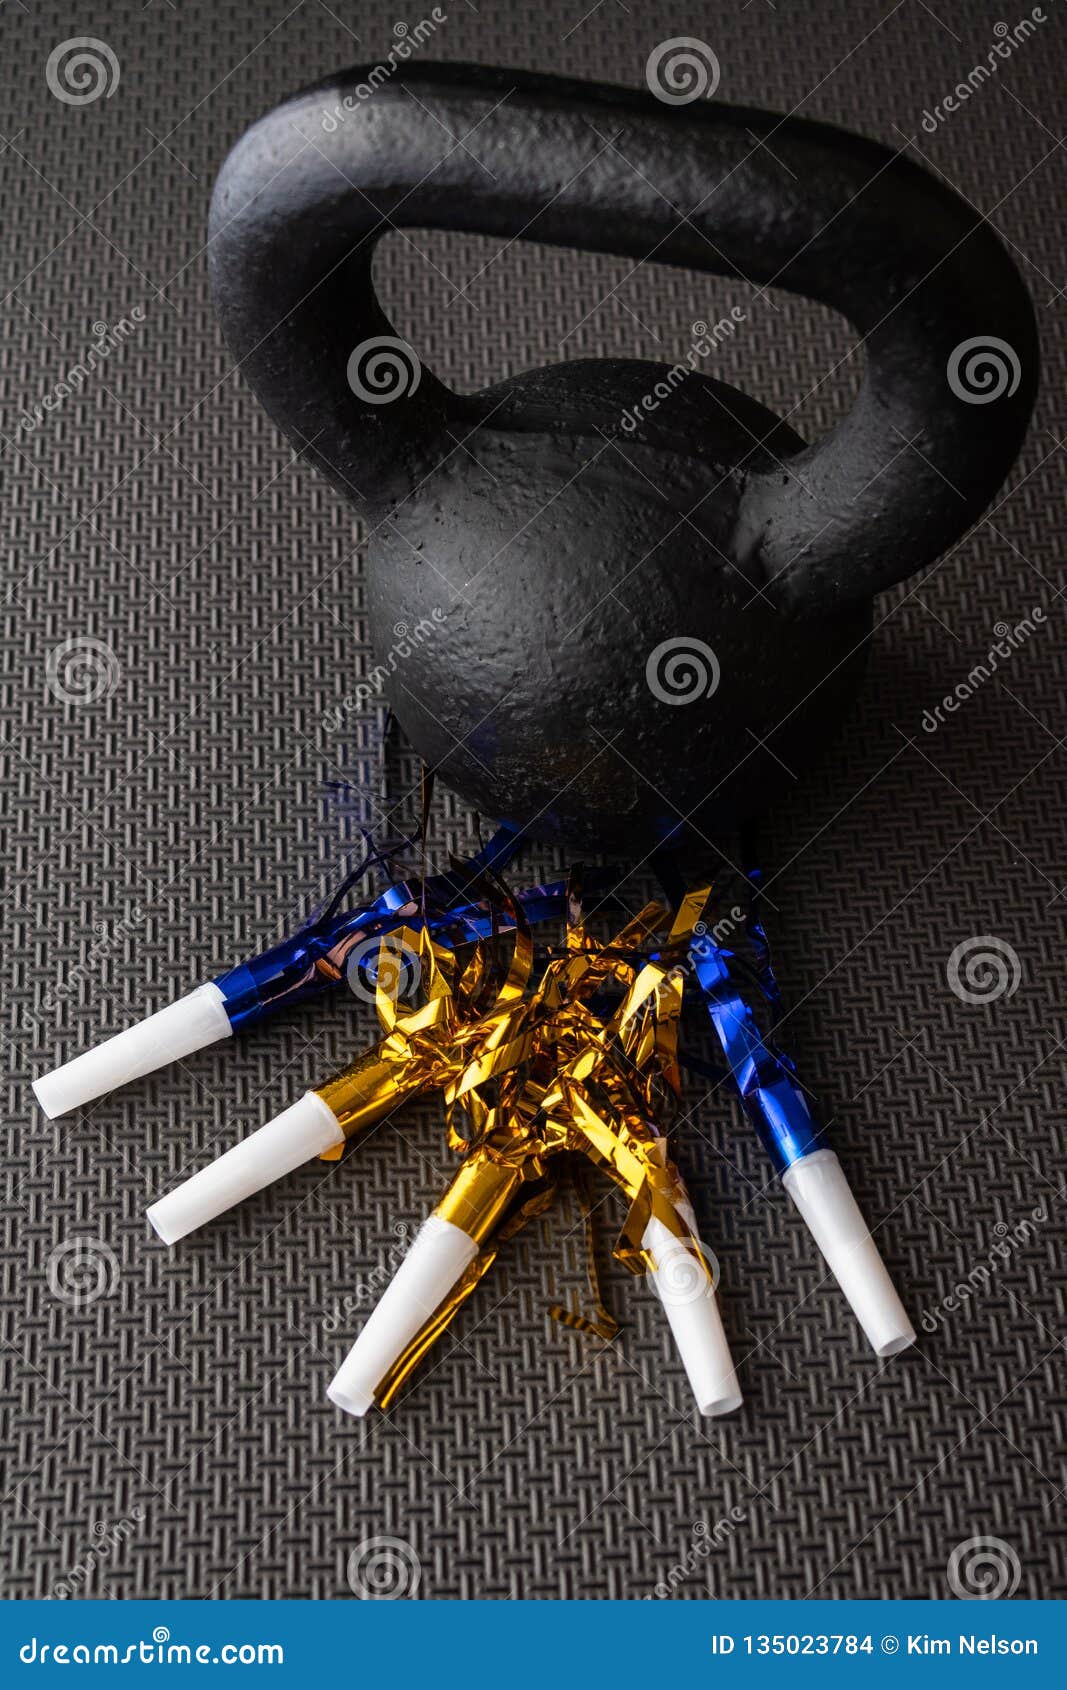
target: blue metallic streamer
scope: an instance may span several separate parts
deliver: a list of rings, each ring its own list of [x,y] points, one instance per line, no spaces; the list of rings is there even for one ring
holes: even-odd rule
[[[693,939],[688,950],[690,963],[742,1105],[779,1174],[807,1155],[826,1147],[821,1128],[796,1077],[792,1058],[762,1034],[753,1002],[761,995],[776,1016],[781,1014],[781,1000],[771,964],[769,947],[751,897],[743,930],[753,956],[743,958],[736,947],[717,944],[708,932]],[[759,890],[758,870],[749,875],[751,893]]]
[[[235,1033],[282,1007],[290,1008],[344,983],[347,959],[358,944],[405,925],[421,929],[424,909],[431,932],[445,936],[454,925],[476,924],[483,907],[470,897],[480,874],[498,872],[517,851],[521,838],[515,830],[503,825],[470,861],[432,878],[423,885],[406,881],[393,882],[369,904],[339,909],[348,891],[372,868],[384,866],[383,853],[368,844],[368,854],[359,868],[346,878],[324,908],[279,943],[214,978],[222,994],[224,1007]],[[472,930],[471,937],[483,936]]]
[[[356,871],[319,914],[277,944],[214,978],[233,1030],[245,1029],[277,1010],[295,1006],[345,983],[347,965],[356,946],[406,925],[417,932],[425,925],[432,935],[456,946],[508,930],[515,924],[506,907],[477,894],[480,879],[499,873],[519,848],[521,837],[515,830],[503,825],[474,857],[424,881],[393,882],[371,903],[338,910],[339,897],[365,872],[369,862]],[[565,915],[568,883],[561,881],[524,890],[513,898],[529,925]],[[608,871],[590,871],[595,884],[609,881]]]

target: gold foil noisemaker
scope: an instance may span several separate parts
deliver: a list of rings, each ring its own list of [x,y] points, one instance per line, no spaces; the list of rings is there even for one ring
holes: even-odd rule
[[[549,961],[536,985],[525,990],[533,952],[520,924],[510,970],[488,1013],[451,1023],[448,1048],[437,1070],[447,1110],[449,1144],[462,1158],[458,1173],[427,1220],[329,1388],[330,1398],[349,1413],[362,1416],[375,1402],[384,1407],[487,1272],[502,1243],[555,1200],[563,1174],[577,1163],[602,1171],[621,1193],[626,1206],[614,1254],[637,1275],[648,1274],[660,1298],[702,1414],[715,1415],[735,1409],[742,1401],[715,1297],[715,1274],[701,1243],[684,1182],[668,1156],[664,1117],[678,1087],[677,1026],[682,1000],[682,963],[709,890],[705,887],[687,896],[675,917],[662,904],[650,904],[605,947],[588,937],[578,909],[573,912],[563,953]],[[643,960],[640,947],[659,941],[655,960]],[[467,965],[476,974],[485,969],[484,954]]]

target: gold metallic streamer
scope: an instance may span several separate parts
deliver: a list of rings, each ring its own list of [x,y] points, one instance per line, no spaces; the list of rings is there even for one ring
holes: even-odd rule
[[[319,1091],[341,1123],[346,1143],[414,1096],[437,1089],[444,1097],[449,1144],[463,1159],[436,1212],[474,1240],[479,1254],[378,1386],[377,1401],[385,1407],[487,1272],[502,1244],[553,1203],[568,1171],[575,1176],[587,1231],[588,1265],[595,1319],[553,1306],[549,1313],[565,1325],[610,1339],[619,1329],[600,1297],[591,1229],[592,1204],[585,1171],[600,1168],[620,1190],[628,1204],[613,1254],[638,1275],[652,1265],[642,1239],[653,1216],[687,1247],[706,1273],[705,1258],[691,1230],[686,1190],[668,1155],[664,1118],[679,1089],[677,1034],[682,1001],[681,963],[711,888],[694,888],[674,915],[660,903],[649,903],[604,946],[589,937],[582,917],[579,871],[570,886],[566,942],[531,989],[533,942],[520,910],[495,882],[489,893],[516,921],[508,955],[502,963],[495,938],[477,943],[462,968],[453,949],[431,938],[424,927],[384,935],[377,961],[375,1002],[383,1037]],[[398,949],[418,961],[419,1003],[408,1008],[398,998]],[[655,961],[643,954],[652,940],[659,945]]]
[[[454,1071],[444,1084],[450,1143],[466,1157],[435,1213],[463,1229],[479,1246],[479,1255],[378,1386],[377,1399],[385,1407],[488,1270],[502,1242],[555,1200],[562,1170],[576,1157],[608,1174],[629,1201],[614,1255],[638,1274],[653,1265],[641,1240],[653,1216],[683,1243],[707,1274],[706,1260],[689,1226],[686,1190],[669,1157],[661,1118],[665,1094],[678,1090],[677,1025],[683,995],[679,964],[711,889],[691,892],[674,918],[661,905],[649,905],[605,947],[590,942],[580,921],[572,918],[563,955],[549,962],[532,993],[501,992],[491,1012],[457,1027],[448,1060]],[[618,1326],[602,1305],[590,1250],[595,1322],[554,1305],[552,1316],[578,1329],[613,1337]],[[662,950],[655,963],[634,958],[635,948],[662,934]],[[609,1014],[593,1001],[611,989],[622,995]]]

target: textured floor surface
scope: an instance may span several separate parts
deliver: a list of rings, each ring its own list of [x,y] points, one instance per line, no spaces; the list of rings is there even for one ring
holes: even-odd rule
[[[426,52],[642,85],[647,56],[665,37],[698,36],[715,48],[724,98],[847,124],[920,155],[986,213],[1013,248],[1037,306],[1047,372],[1030,439],[995,508],[939,567],[879,602],[867,692],[832,761],[771,819],[764,849],[792,1043],[921,1331],[916,1351],[884,1365],[873,1360],[727,1100],[697,1093],[676,1147],[722,1265],[724,1307],[747,1398],[731,1421],[699,1423],[649,1292],[611,1276],[626,1330],[610,1347],[558,1328],[544,1311],[583,1286],[577,1218],[564,1210],[517,1241],[391,1417],[345,1423],[323,1394],[372,1292],[445,1177],[435,1109],[411,1112],[341,1169],[302,1171],[169,1253],[148,1234],[144,1203],[326,1073],[372,1033],[367,1006],[340,1002],[197,1057],[52,1126],[34,1109],[29,1076],[273,938],[348,841],[353,815],[325,784],[356,779],[377,716],[334,711],[368,666],[358,525],[336,495],[297,462],[234,373],[211,313],[203,244],[209,189],[226,150],[255,114],[344,62],[380,60],[396,37],[394,1],[62,7],[7,2],[1,129],[3,593],[0,741],[6,1072],[2,1293],[4,1561],[9,1595],[352,1597],[377,1554],[421,1596],[944,1596],[985,1571],[1003,1593],[1064,1595],[1064,1354],[1065,1006],[1063,466],[1065,152],[1059,135],[1067,24],[1056,9],[945,122],[922,122],[1016,20],[996,4],[876,0],[705,5],[457,0]],[[682,355],[694,320],[728,312],[741,285],[518,243],[418,234],[384,243],[378,271],[401,328],[444,378],[467,388],[560,356]],[[717,368],[814,436],[847,410],[857,377],[848,328],[824,311],[774,293],[719,350]],[[53,47],[81,34],[106,42],[100,98],[57,98],[46,69]],[[942,726],[923,719],[1024,616],[1035,630]],[[973,941],[1002,964],[969,999],[951,987],[950,957]],[[470,844],[470,817],[446,795],[434,814],[433,855]],[[103,339],[115,343],[105,365],[71,386],[63,376]],[[79,666],[61,648],[72,636],[93,641]],[[554,863],[531,850],[528,876]]]

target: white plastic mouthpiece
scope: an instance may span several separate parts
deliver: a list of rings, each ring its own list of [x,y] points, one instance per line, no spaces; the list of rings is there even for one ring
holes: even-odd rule
[[[402,1262],[328,1388],[328,1398],[349,1415],[364,1416],[375,1400],[375,1391],[404,1350],[448,1294],[478,1252],[478,1246],[463,1230],[434,1213],[424,1222]]]
[[[344,1136],[334,1113],[316,1091],[308,1091],[293,1105],[240,1142],[154,1204],[147,1211],[148,1220],[164,1243],[171,1245],[311,1159],[343,1141]]]
[[[74,1110],[112,1090],[231,1035],[232,1030],[220,988],[210,981],[182,998],[33,1082],[33,1089],[44,1112],[52,1119]]]
[[[877,1355],[888,1358],[915,1342],[915,1333],[864,1220],[835,1153],[824,1148],[795,1162],[783,1175],[782,1183],[806,1224]]]
[[[741,1405],[742,1396],[721,1319],[713,1285],[688,1248],[662,1222],[651,1217],[641,1240],[655,1261],[655,1268],[648,1273],[665,1311],[699,1409],[703,1416],[720,1416],[734,1411]]]

